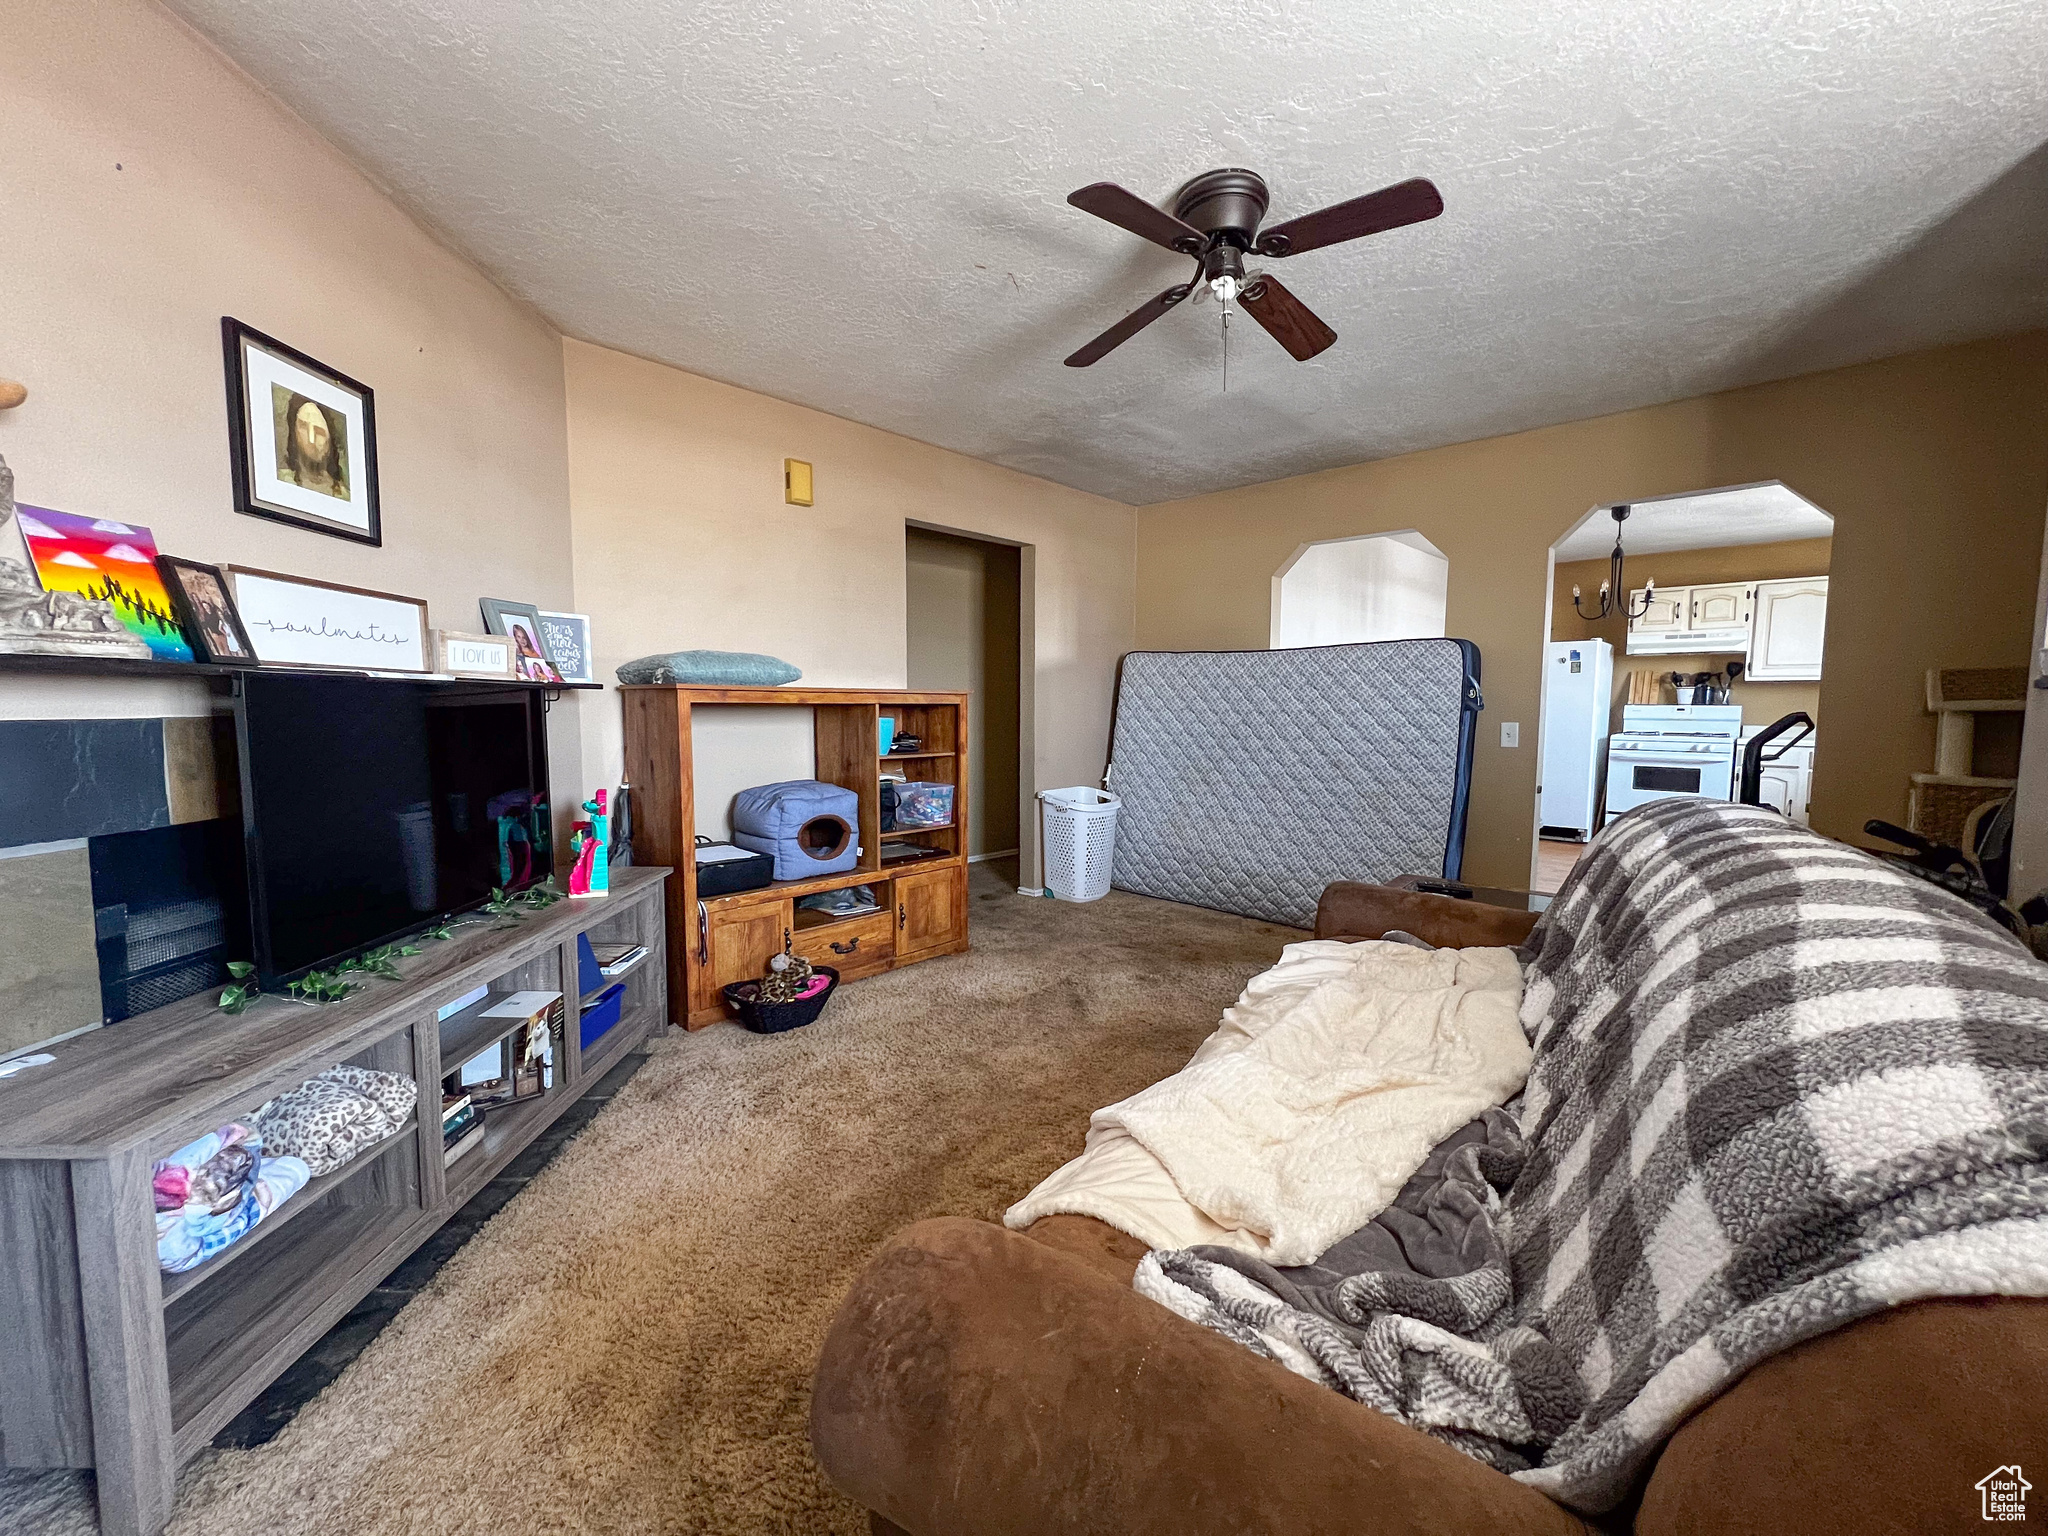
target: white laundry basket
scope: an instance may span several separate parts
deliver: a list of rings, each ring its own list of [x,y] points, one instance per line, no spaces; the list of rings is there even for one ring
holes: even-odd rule
[[[1038,792],[1043,808],[1046,887],[1056,899],[1086,903],[1103,897],[1110,889],[1117,816],[1121,801],[1115,794],[1090,787],[1075,787]]]

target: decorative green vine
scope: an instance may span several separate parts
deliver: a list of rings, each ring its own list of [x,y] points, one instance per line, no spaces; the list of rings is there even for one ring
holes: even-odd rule
[[[339,1001],[358,991],[366,978],[401,979],[398,960],[422,954],[420,946],[409,944],[386,944],[345,960],[329,970],[310,971],[286,987],[285,994],[293,1001],[310,1006]],[[497,887],[479,910],[497,919],[520,921],[528,910],[543,910],[565,898],[552,878],[511,896]],[[254,978],[255,967],[248,961],[232,961],[226,966],[233,981],[218,996],[218,1009],[229,1014],[241,1014],[262,991]],[[435,940],[451,940],[457,928],[474,925],[472,921],[445,922],[423,931],[422,937]]]

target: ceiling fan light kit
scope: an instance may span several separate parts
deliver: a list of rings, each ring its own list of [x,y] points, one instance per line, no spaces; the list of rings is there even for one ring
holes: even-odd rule
[[[1268,186],[1254,171],[1224,167],[1195,176],[1178,191],[1170,213],[1111,182],[1094,183],[1069,195],[1071,205],[1198,262],[1191,280],[1168,288],[1068,357],[1066,366],[1088,367],[1190,296],[1215,295],[1222,307],[1226,376],[1229,314],[1233,301],[1298,361],[1307,361],[1336,342],[1336,333],[1273,275],[1245,269],[1246,254],[1279,259],[1430,219],[1444,211],[1440,194],[1427,179],[1411,179],[1260,231],[1270,202]]]

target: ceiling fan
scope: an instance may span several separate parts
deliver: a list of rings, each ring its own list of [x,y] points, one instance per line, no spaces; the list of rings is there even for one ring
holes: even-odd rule
[[[1179,189],[1170,214],[1111,182],[1098,182],[1071,193],[1068,203],[1162,246],[1197,260],[1198,270],[1189,281],[1168,288],[1065,359],[1067,367],[1088,367],[1192,295],[1214,294],[1222,303],[1227,347],[1229,306],[1233,300],[1297,360],[1310,359],[1337,341],[1336,333],[1269,273],[1245,271],[1246,254],[1282,258],[1435,218],[1444,211],[1441,197],[1433,183],[1417,177],[1259,231],[1270,200],[1265,181],[1251,170],[1227,168],[1204,172]]]

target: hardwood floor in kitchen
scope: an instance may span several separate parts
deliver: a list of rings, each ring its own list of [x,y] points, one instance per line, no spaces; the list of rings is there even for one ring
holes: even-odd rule
[[[1534,890],[1545,894],[1554,893],[1586,850],[1586,844],[1558,840],[1540,839]]]

